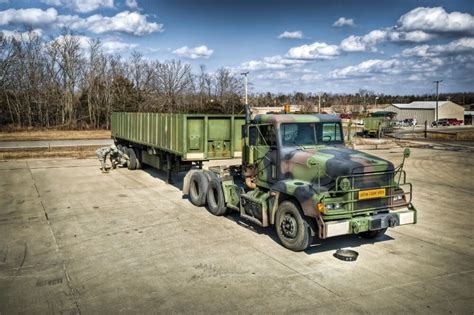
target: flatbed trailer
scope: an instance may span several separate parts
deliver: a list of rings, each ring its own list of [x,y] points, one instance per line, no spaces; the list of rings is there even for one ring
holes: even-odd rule
[[[202,167],[202,162],[208,160],[237,158],[242,156],[242,143],[241,130],[245,122],[245,115],[204,114],[141,113],[119,112],[113,112],[111,122],[111,133],[115,143],[120,150],[128,155],[130,159],[128,165],[128,169],[136,169],[145,164],[167,171],[168,175],[168,181],[171,181],[171,172],[187,170],[194,165]]]

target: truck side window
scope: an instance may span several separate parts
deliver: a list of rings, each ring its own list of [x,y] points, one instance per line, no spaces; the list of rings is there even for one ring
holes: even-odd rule
[[[325,142],[338,142],[342,141],[342,139],[340,131],[340,125],[337,123],[323,123],[322,126],[322,141]]]
[[[260,126],[259,127],[260,131],[258,145],[265,146],[275,147],[277,145],[276,140],[276,134],[275,129],[273,125],[262,125]]]
[[[259,134],[256,126],[250,126],[249,129],[249,144],[253,146],[255,146],[257,145],[257,141]]]

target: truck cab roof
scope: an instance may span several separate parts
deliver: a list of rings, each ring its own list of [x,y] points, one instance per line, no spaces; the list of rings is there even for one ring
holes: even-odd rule
[[[252,121],[257,124],[268,123],[274,124],[289,123],[301,122],[302,123],[307,122],[311,123],[312,122],[339,122],[342,120],[335,115],[325,114],[258,114]]]

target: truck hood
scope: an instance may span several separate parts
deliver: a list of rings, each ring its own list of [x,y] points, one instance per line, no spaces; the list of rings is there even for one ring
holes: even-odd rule
[[[355,174],[390,171],[394,171],[394,167],[391,162],[372,155],[344,147],[327,147],[305,148],[283,148],[281,159],[281,174],[284,179],[296,179],[312,183],[319,182],[323,185],[327,186],[339,176]]]

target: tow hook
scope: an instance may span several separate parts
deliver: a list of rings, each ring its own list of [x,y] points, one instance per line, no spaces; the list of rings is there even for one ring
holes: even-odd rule
[[[360,229],[360,225],[357,221],[353,221],[352,223],[352,227],[353,233],[358,234]]]
[[[391,217],[390,217],[388,221],[389,227],[393,228],[394,227],[397,225],[397,221],[393,216]]]

